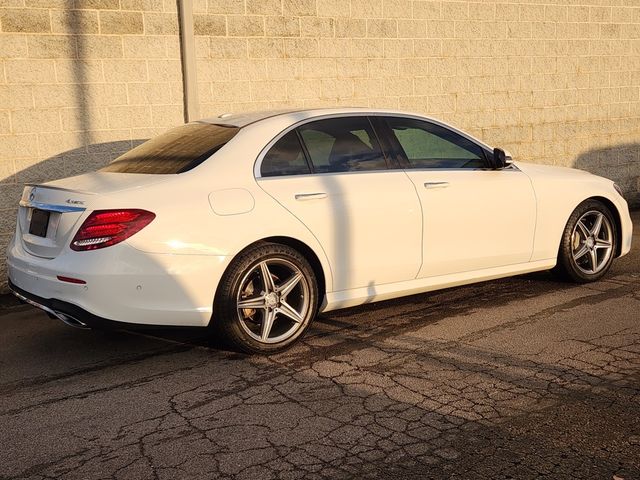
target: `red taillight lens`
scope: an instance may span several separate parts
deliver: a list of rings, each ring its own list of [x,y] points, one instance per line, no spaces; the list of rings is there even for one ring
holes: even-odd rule
[[[72,240],[70,247],[72,250],[79,251],[93,250],[107,247],[119,243],[135,234],[150,223],[155,217],[154,213],[145,210],[137,209],[122,209],[120,210],[99,210],[92,212],[82,225]]]

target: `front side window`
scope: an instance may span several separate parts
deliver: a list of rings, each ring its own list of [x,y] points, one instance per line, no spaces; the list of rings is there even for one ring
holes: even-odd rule
[[[467,168],[485,168],[485,163],[483,149],[472,141],[448,129],[438,125],[418,120],[393,117],[388,117],[387,121],[406,157],[408,168],[448,168],[452,169]]]
[[[200,123],[189,123],[166,132],[145,142],[117,158],[99,171],[108,172],[154,174],[176,174],[190,170],[207,159],[233,138],[240,128],[219,125]]]
[[[370,123],[366,117],[345,117],[315,121],[302,125],[299,130],[302,139],[307,149],[315,173],[383,170],[387,168],[386,162]]]
[[[295,130],[292,130],[279,139],[271,148],[264,157],[261,166],[261,176],[265,177],[289,175],[302,175],[311,173],[311,172],[297,134]]]

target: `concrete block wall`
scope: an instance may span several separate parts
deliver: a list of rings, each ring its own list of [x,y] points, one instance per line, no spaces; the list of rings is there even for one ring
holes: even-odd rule
[[[197,77],[201,116],[264,108],[351,105],[399,108],[429,114],[459,126],[489,143],[509,149],[517,159],[582,168],[617,180],[632,203],[640,203],[640,3],[636,0],[492,0],[462,1],[418,0],[193,0]],[[3,251],[14,229],[16,206],[24,183],[42,181],[95,170],[137,142],[183,122],[183,91],[176,0],[0,0],[0,247]],[[0,262],[0,279],[5,277],[4,262]]]

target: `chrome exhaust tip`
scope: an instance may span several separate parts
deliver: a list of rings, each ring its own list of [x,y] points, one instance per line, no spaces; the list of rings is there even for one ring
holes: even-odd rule
[[[30,299],[12,289],[11,291],[17,298],[23,302],[33,306],[42,310],[52,317],[59,319],[67,325],[75,328],[86,329],[90,328],[88,325],[72,316],[62,312],[55,311],[48,307]]]
[[[73,317],[65,313],[59,312],[54,312],[55,317],[62,321],[67,325],[76,328],[85,329],[89,329],[88,325]]]

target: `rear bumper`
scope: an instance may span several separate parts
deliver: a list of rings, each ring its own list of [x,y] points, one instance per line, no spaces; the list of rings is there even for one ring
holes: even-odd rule
[[[217,285],[226,265],[226,257],[197,255],[150,254],[138,250],[124,243],[107,248],[90,252],[64,252],[54,259],[44,259],[30,255],[14,240],[8,250],[7,261],[10,287],[18,296],[70,324],[108,327],[113,322],[121,328],[143,325],[154,326],[208,326],[212,314],[213,300]],[[60,281],[58,275],[84,280],[87,284],[76,284]]]
[[[49,315],[62,321],[66,324],[73,327],[83,329],[118,330],[142,330],[163,328],[180,328],[183,326],[176,326],[126,323],[100,317],[70,303],[55,299],[45,299],[29,293],[14,285],[9,280],[8,284],[11,291],[20,300],[44,311]]]
[[[55,299],[45,299],[27,292],[16,286],[9,280],[8,285],[13,294],[21,300],[44,311],[51,316],[57,318],[70,326],[84,329],[91,328],[116,330],[117,329],[139,327],[148,328],[152,325],[128,324],[107,319],[94,315],[87,311],[77,306],[70,303]]]

